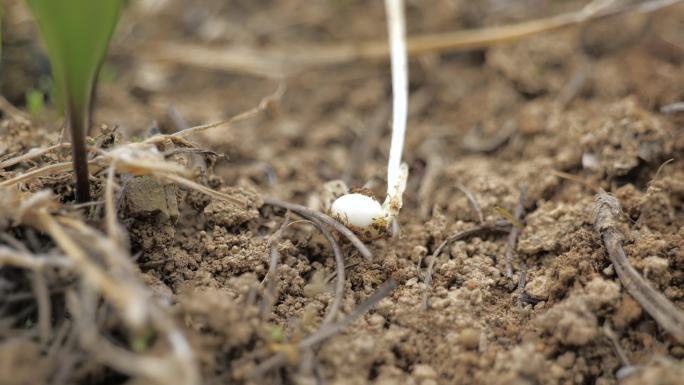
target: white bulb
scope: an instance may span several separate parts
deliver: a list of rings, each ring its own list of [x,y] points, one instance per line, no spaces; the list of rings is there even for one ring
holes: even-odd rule
[[[373,223],[375,219],[383,216],[383,209],[379,202],[369,196],[357,193],[353,193],[344,195],[336,199],[331,206],[331,212],[333,216],[349,225],[364,229],[369,227]]]

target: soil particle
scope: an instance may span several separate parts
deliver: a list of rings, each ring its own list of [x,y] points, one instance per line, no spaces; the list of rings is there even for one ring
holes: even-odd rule
[[[529,295],[535,298],[543,300],[547,299],[549,295],[549,281],[548,277],[544,275],[540,275],[528,280],[528,281],[525,287],[525,292]]]
[[[256,219],[259,215],[258,209],[264,204],[260,195],[252,189],[239,187],[238,188],[228,187],[224,187],[222,192],[242,200],[246,203],[246,207],[237,207],[235,204],[217,200],[213,200],[204,208],[203,213],[209,223],[230,228],[240,225],[251,220]]]
[[[521,93],[529,95],[538,95],[549,92],[558,92],[566,82],[566,73],[574,68],[578,56],[573,54],[576,49],[577,34],[576,31],[560,33],[555,33],[531,39],[523,44],[517,44],[508,46],[496,47],[487,52],[487,64],[500,72],[508,79],[513,82]]]
[[[480,330],[472,328],[466,328],[460,332],[459,341],[465,349],[477,349],[479,346],[481,338],[481,334]]]
[[[539,326],[547,333],[551,334],[561,343],[568,346],[583,346],[593,342],[599,334],[598,325],[596,314],[605,311],[605,307],[614,308],[617,304],[620,294],[619,286],[611,281],[607,281],[597,277],[590,281],[584,289],[573,292],[568,299],[552,307],[537,320]]]
[[[620,382],[620,384],[629,385],[649,384],[656,385],[675,385],[680,384],[684,374],[684,368],[680,362],[665,358],[655,358],[652,364],[646,367],[635,369]]]
[[[36,344],[19,338],[6,340],[0,345],[0,373],[5,373],[9,375],[0,377],[0,385],[27,385],[39,383],[47,383],[49,373],[48,362],[40,359],[41,354],[40,347]]]
[[[617,312],[612,316],[613,323],[618,330],[624,330],[628,326],[640,318],[643,312],[641,307],[632,297],[627,294],[623,294],[621,302],[617,309]]]
[[[149,176],[132,177],[126,185],[124,194],[126,213],[131,217],[152,220],[156,219],[163,223],[171,221],[175,222],[179,215],[178,206],[176,198],[176,187],[173,185],[165,185]]]

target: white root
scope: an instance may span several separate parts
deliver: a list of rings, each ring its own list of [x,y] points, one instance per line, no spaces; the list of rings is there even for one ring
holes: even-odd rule
[[[393,99],[392,126],[392,133],[388,163],[387,176],[387,196],[394,198],[399,192],[400,182],[400,168],[407,122],[408,108],[408,68],[407,57],[404,8],[403,0],[385,0],[387,15],[388,29],[390,45]]]
[[[402,196],[405,189],[408,175],[408,166],[402,162],[402,157],[407,123],[408,107],[408,66],[406,42],[406,32],[403,0],[386,0],[385,5],[387,13],[387,19],[391,58],[393,102],[392,131],[387,172],[387,195],[382,206],[373,198],[357,193],[343,195],[332,204],[331,212],[334,217],[344,223],[356,232],[363,234],[365,239],[371,239],[388,234],[403,204]]]

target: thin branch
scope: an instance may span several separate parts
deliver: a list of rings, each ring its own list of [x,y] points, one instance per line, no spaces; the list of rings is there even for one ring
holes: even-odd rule
[[[311,348],[338,333],[359,318],[369,311],[379,302],[396,288],[397,284],[393,279],[390,279],[378,289],[352,312],[339,322],[323,326],[319,330],[300,341],[296,348],[300,351]],[[283,353],[278,353],[261,363],[250,375],[252,378],[260,376],[269,371],[286,363],[287,361],[287,355]]]
[[[42,346],[47,346],[52,334],[51,325],[52,316],[50,294],[47,282],[43,270],[38,270],[33,272],[32,277],[32,289],[35,296],[38,310],[38,325],[40,340]]]
[[[131,325],[140,327],[144,321],[144,299],[139,297],[137,292],[128,286],[119,285],[116,281],[96,264],[91,259],[88,255],[66,232],[59,222],[43,209],[37,209],[35,212],[36,218],[43,230],[50,235],[57,244],[74,262],[74,264],[84,277],[87,282],[100,290],[105,297],[109,299],[126,318]]]
[[[505,254],[505,271],[507,278],[512,279],[513,275],[512,260],[513,256],[513,252],[516,246],[518,237],[521,230],[518,226],[512,226],[507,242]],[[526,186],[521,189],[517,205],[513,215],[515,222],[522,223],[522,220],[524,212],[524,205],[527,188]]]
[[[5,169],[26,161],[37,158],[54,150],[64,148],[70,147],[72,145],[69,143],[62,143],[44,148],[33,148],[24,154],[4,160],[5,161],[0,162],[0,169]]]
[[[365,245],[352,231],[345,226],[329,216],[317,211],[304,206],[287,202],[271,197],[263,197],[264,204],[266,204],[282,208],[294,212],[299,215],[308,219],[316,219],[332,227],[346,237],[359,251],[368,261],[372,260],[373,256],[369,249]]]
[[[315,219],[313,221],[323,234],[330,244],[335,258],[336,270],[336,281],[334,298],[322,323],[322,325],[327,325],[334,321],[344,297],[345,283],[345,268],[343,255],[337,242],[329,230],[319,221],[319,220]]]
[[[464,194],[475,211],[476,211],[480,225],[484,223],[484,216],[481,207],[478,202],[474,195],[463,185],[457,181],[456,187]]]
[[[518,299],[517,301],[519,310],[523,308],[523,303],[527,302],[528,298],[525,293],[525,289],[527,277],[527,271],[528,267],[525,260],[520,260],[520,275],[519,280],[517,286],[517,291]]]
[[[241,121],[255,116],[266,109],[276,101],[280,100],[286,91],[285,83],[280,83],[277,89],[274,93],[263,98],[256,107],[250,109],[223,121],[192,127],[182,130],[170,135],[172,137],[179,137],[184,138],[188,136],[196,134],[218,126],[227,125]]]
[[[71,161],[67,162],[57,163],[35,169],[22,174],[10,179],[0,182],[0,187],[10,186],[31,179],[42,176],[56,173],[73,169],[73,165]]]
[[[262,317],[267,318],[276,299],[277,295],[277,280],[278,282],[277,272],[278,264],[280,259],[280,255],[277,249],[277,241],[281,238],[285,228],[287,227],[290,222],[290,212],[288,211],[279,229],[268,239],[271,246],[270,253],[270,259],[269,270],[267,274],[267,278],[266,298],[265,298],[261,309]]]
[[[69,268],[73,266],[72,262],[68,259],[63,257],[58,257],[46,255],[33,255],[12,249],[6,246],[0,245],[0,267],[5,266],[12,266],[27,269],[34,271],[40,271],[46,267],[52,267]]]
[[[222,201],[238,205],[238,206],[243,207],[247,204],[240,199],[234,197],[230,195],[217,191],[205,186],[186,178],[179,175],[168,173],[160,173],[155,175],[161,177],[162,177],[178,184],[197,191]]]
[[[389,49],[385,40],[342,43],[325,45],[305,46],[284,48],[280,47],[202,47],[195,44],[166,43],[134,49],[135,55],[146,54],[148,59],[166,61],[208,69],[241,72],[273,79],[280,79],[316,68],[352,63],[364,60],[386,60],[389,56]],[[681,3],[682,0],[653,0],[638,3],[630,2],[621,2],[614,6],[603,7],[588,6],[580,10],[549,17],[508,25],[408,37],[406,42],[408,54],[413,56],[430,53],[462,52],[483,49],[493,46],[518,41],[538,35],[571,27],[590,21],[603,19],[628,13],[649,13]]]
[[[622,212],[621,206],[616,198],[602,190],[595,196],[594,221],[595,230],[600,234],[609,257],[622,283],[630,295],[635,298],[651,317],[655,319],[660,326],[668,332],[680,343],[684,343],[684,313],[662,294],[654,289],[638,272],[630,263],[622,246],[624,236],[618,228],[619,219]]]

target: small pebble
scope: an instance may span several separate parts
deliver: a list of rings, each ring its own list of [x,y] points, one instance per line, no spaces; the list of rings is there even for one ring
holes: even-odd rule
[[[459,342],[467,349],[476,349],[479,347],[480,339],[480,330],[473,328],[467,328],[462,330],[459,336]]]
[[[413,376],[417,378],[424,379],[434,379],[438,377],[437,373],[430,365],[424,364],[415,364],[413,371]]]

